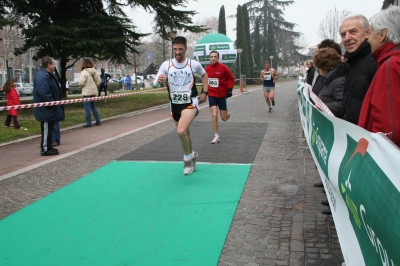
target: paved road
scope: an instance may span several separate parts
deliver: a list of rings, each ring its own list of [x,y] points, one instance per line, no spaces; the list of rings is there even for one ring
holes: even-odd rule
[[[306,146],[304,139],[300,137],[302,132],[297,107],[296,83],[279,84],[276,89],[276,106],[273,113],[268,113],[262,94],[262,87],[256,87],[243,94],[235,95],[227,102],[232,116],[230,121],[237,123],[268,123],[267,130],[256,156],[221,255],[219,265],[341,265],[343,258],[332,217],[321,214],[320,200],[326,199],[322,189],[313,187],[313,183],[320,180],[309,150],[301,149],[288,159],[298,147]],[[163,106],[158,108],[103,121],[102,126],[84,129],[80,127],[63,130],[59,156],[41,158],[38,138],[23,141],[1,146],[0,152],[8,155],[0,161],[0,219],[1,219],[104,165],[161,137],[176,129],[170,118],[168,107]],[[210,122],[210,113],[205,105],[195,121]],[[208,144],[213,135],[210,130],[210,139],[203,140]]]

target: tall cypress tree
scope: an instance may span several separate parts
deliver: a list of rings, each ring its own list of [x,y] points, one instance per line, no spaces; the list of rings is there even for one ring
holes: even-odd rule
[[[218,29],[218,33],[226,35],[226,23],[225,12],[224,5],[222,5],[220,9],[219,18]]]
[[[251,78],[254,76],[253,69],[254,64],[252,48],[251,44],[250,31],[250,26],[249,15],[246,4],[245,3],[242,7],[242,11],[244,23],[244,28],[246,36],[246,40],[245,38],[247,49],[247,55],[246,55],[248,59],[248,68],[246,72],[247,77]]]
[[[254,30],[254,39],[253,48],[254,46],[253,52],[255,63],[257,68],[263,68],[263,63],[261,57],[261,49],[260,30],[260,21],[257,17]]]
[[[236,37],[236,47],[242,49],[242,54],[240,55],[241,59],[241,74],[244,75],[248,75],[246,74],[249,68],[248,52],[246,51],[248,50],[246,42],[245,23],[244,23],[242,7],[241,5],[238,5],[237,9],[237,13],[236,18],[237,16],[236,32],[237,36]],[[237,61],[238,70],[239,68],[239,62]],[[239,70],[237,74],[239,78]]]

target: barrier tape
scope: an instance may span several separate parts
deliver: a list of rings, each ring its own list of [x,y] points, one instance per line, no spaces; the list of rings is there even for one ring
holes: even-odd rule
[[[156,91],[163,90],[166,88],[164,87],[162,88],[158,88],[154,89],[144,90],[138,92],[128,93],[118,94],[107,96],[100,96],[96,97],[84,98],[70,100],[66,100],[47,102],[35,103],[31,104],[17,105],[0,107],[0,111],[7,110],[23,109],[39,107],[50,106],[61,105],[66,104],[70,104],[82,102],[92,101],[97,100],[101,100],[126,96],[138,94],[142,94]]]

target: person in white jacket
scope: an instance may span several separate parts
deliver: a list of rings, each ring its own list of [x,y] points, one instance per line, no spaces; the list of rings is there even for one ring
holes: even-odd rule
[[[91,60],[89,59],[84,59],[82,66],[82,71],[80,77],[79,85],[82,89],[83,98],[87,98],[96,97],[98,93],[97,87],[100,85],[101,81],[100,77],[95,68]],[[87,101],[83,103],[86,115],[86,123],[83,128],[92,127],[92,112],[96,121],[95,125],[97,126],[101,125],[101,122],[99,114],[95,105],[95,101]]]

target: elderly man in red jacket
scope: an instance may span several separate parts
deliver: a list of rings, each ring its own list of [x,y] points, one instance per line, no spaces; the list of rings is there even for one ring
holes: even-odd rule
[[[208,76],[208,99],[211,112],[212,116],[212,122],[214,133],[214,137],[210,144],[216,144],[220,142],[218,131],[218,108],[220,111],[221,120],[226,121],[229,119],[230,115],[227,109],[227,103],[226,99],[232,96],[232,89],[234,85],[235,81],[235,77],[227,66],[219,62],[219,53],[216,51],[210,51],[210,58],[211,64],[205,68]]]

